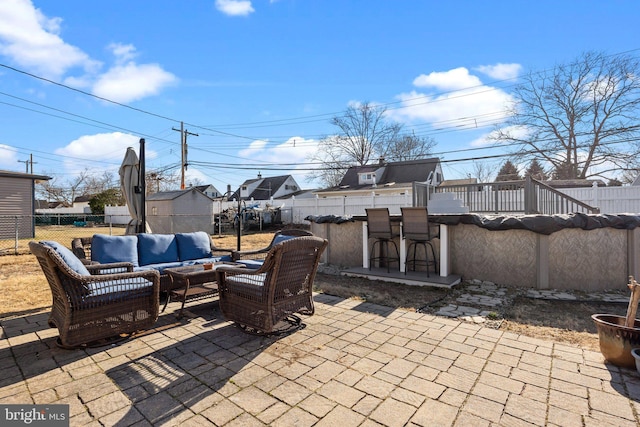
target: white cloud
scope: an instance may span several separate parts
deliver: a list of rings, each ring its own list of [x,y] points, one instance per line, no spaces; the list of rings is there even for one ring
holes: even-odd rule
[[[265,140],[254,140],[247,148],[240,151],[238,156],[245,157],[252,157],[257,154],[262,153],[268,142]]]
[[[16,150],[12,147],[8,146],[9,145],[0,144],[0,165],[5,166],[9,171],[15,169],[18,160],[17,158],[17,154]]]
[[[116,58],[116,64],[122,64],[132,60],[137,56],[136,49],[132,44],[112,43],[106,47],[110,50]]]
[[[459,126],[480,127],[490,124],[498,123],[506,118],[507,108],[513,101],[511,95],[498,88],[484,85],[478,77],[469,73],[466,68],[458,68],[443,72],[434,72],[427,75],[421,75],[414,80],[414,85],[426,91],[422,92],[414,91],[403,93],[397,96],[401,101],[404,108],[389,110],[390,117],[399,121],[424,121],[431,122],[434,127],[446,126],[444,127]]]
[[[268,146],[267,141],[259,140],[252,142],[248,148],[240,151],[239,155],[248,160],[254,162],[281,164],[291,164],[299,166],[291,166],[291,171],[268,171],[268,176],[273,176],[291,174],[300,186],[303,182],[308,171],[304,170],[296,171],[298,169],[307,169],[308,167],[302,163],[308,162],[311,153],[317,151],[317,141],[312,139],[306,139],[298,136],[294,136],[282,143],[274,146]],[[267,172],[262,172],[262,176],[267,176]]]
[[[470,145],[473,147],[482,147],[490,145],[494,145],[496,142],[492,137],[497,134],[498,130],[493,130],[493,131],[486,133],[471,141]],[[520,126],[510,126],[501,129],[502,133],[507,133],[516,138],[521,139],[526,137],[529,133],[526,127]]]
[[[139,65],[132,62],[126,64],[114,66],[105,73],[99,76],[93,86],[93,94],[118,102],[125,103],[141,99],[145,97],[158,94],[163,88],[177,81],[177,78],[172,74],[164,70],[157,64],[143,64]]]
[[[139,137],[129,134],[118,132],[104,133],[82,136],[63,147],[55,150],[55,154],[71,157],[73,157],[65,160],[65,168],[72,173],[76,173],[83,170],[87,167],[87,163],[83,163],[77,159],[97,160],[102,162],[107,161],[111,161],[117,164],[116,169],[119,168],[120,163],[125,155],[127,147],[134,147],[138,152],[139,142]],[[144,156],[149,159],[156,157],[156,153],[147,149]]]
[[[215,5],[216,9],[225,14],[231,16],[246,16],[255,11],[250,0],[216,0]]]
[[[163,88],[177,80],[174,75],[166,71],[159,64],[138,64],[133,61],[137,55],[135,47],[131,44],[112,43],[107,47],[115,56],[115,65],[100,75],[101,62],[94,60],[79,48],[64,41],[60,35],[61,18],[48,18],[28,0],[1,0],[0,5],[0,54],[7,57],[20,67],[40,76],[58,81],[63,80],[66,84],[81,88],[91,88],[94,94],[119,102],[127,102],[158,94]],[[77,68],[83,69],[81,74],[74,76],[68,76],[69,71]]]
[[[482,73],[487,75],[491,78],[500,80],[511,79],[518,77],[523,67],[519,64],[513,63],[507,64],[499,63],[494,65],[487,65],[479,66],[474,69]]]
[[[423,74],[414,79],[413,84],[418,87],[433,87],[442,90],[459,90],[476,86],[481,85],[481,80],[476,76],[470,75],[468,69],[461,67],[444,72],[433,72],[427,75]]]
[[[40,10],[35,8],[30,0],[2,0],[0,4],[0,54],[8,57],[18,65],[47,78],[57,79],[64,75],[70,68],[79,67],[87,71],[95,70],[99,66],[99,62],[93,60],[80,49],[63,41],[59,34],[61,18],[48,18],[42,14]]]

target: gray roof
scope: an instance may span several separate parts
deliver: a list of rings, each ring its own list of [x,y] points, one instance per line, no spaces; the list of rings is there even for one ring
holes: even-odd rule
[[[0,177],[7,177],[20,178],[38,180],[48,180],[52,179],[52,178],[48,176],[31,174],[18,172],[8,171],[4,170],[0,170]]]
[[[262,181],[259,186],[247,197],[242,198],[246,200],[253,198],[255,200],[268,200],[285,182],[292,175],[283,175],[281,176],[269,177],[246,180],[242,185],[248,185],[258,181]],[[239,196],[239,190],[237,190],[228,198],[238,200]]]
[[[146,196],[146,200],[149,201],[173,200],[187,193],[192,191],[196,191],[204,196],[208,198],[206,195],[196,188],[188,188],[190,189],[180,190],[168,191],[153,193]]]
[[[388,186],[402,184],[407,184],[415,181],[420,182],[426,182],[431,173],[435,172],[437,166],[440,161],[439,158],[429,158],[427,159],[415,160],[399,162],[391,162],[381,165],[377,164],[375,165],[353,166],[347,170],[339,186],[326,189],[336,191],[354,190],[366,188],[371,188],[372,184],[359,184],[359,174],[365,172],[374,172],[383,166],[385,169],[380,180],[375,185],[380,186],[387,184]]]

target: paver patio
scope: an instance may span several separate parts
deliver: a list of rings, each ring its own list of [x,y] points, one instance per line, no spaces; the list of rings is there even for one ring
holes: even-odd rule
[[[85,350],[63,350],[54,346],[58,331],[47,326],[47,312],[0,320],[2,335],[0,342],[0,403],[37,404],[61,403],[70,405],[70,426],[109,425],[253,426],[257,425],[294,426],[442,426],[457,425],[639,426],[640,422],[640,377],[636,371],[605,364],[600,353],[551,341],[545,341],[487,328],[481,325],[316,294],[316,315],[305,319],[307,327],[288,336],[267,338],[248,335],[222,318],[216,301],[187,305],[190,315],[178,321],[174,314],[180,303],[171,303],[152,331],[119,345]]]

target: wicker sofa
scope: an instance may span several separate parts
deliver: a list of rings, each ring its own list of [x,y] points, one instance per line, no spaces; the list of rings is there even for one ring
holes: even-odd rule
[[[164,270],[168,268],[219,261],[231,261],[232,249],[217,248],[207,233],[203,232],[192,232],[190,233],[160,234],[145,233],[136,235],[114,236],[97,234],[89,238],[76,238],[72,240],[72,249],[75,255],[85,264],[98,263],[102,264],[125,263],[126,270],[131,271],[157,270],[160,274],[160,291],[165,292],[172,289],[172,282]]]

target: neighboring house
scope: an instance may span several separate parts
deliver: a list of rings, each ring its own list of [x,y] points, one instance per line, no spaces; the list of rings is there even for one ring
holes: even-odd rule
[[[82,195],[84,196],[79,196],[74,199],[72,203],[72,208],[80,209],[81,208],[84,214],[85,213],[89,214],[91,213],[91,209],[89,205],[89,202],[93,195]]]
[[[202,231],[214,233],[213,200],[195,188],[154,193],[146,196],[146,219],[153,233],[168,233]]]
[[[213,185],[209,184],[210,185],[205,185],[197,186],[193,187],[200,191],[204,194],[213,199],[214,198],[219,198],[223,196],[223,194],[218,191]]]
[[[338,186],[319,190],[315,192],[319,197],[354,196],[370,195],[373,191],[377,195],[387,195],[408,194],[412,192],[413,181],[437,186],[443,181],[443,175],[440,161],[437,157],[427,159],[385,163],[382,159],[378,164],[355,166],[349,168]]]
[[[287,175],[263,178],[259,173],[257,179],[253,179],[245,181],[236,192],[229,197],[229,200],[237,199],[246,200],[268,200],[272,198],[280,198],[296,192],[301,189],[295,180],[291,175]]]
[[[35,223],[33,217],[35,210],[35,185],[37,182],[50,180],[52,177],[7,171],[0,171],[0,239],[5,239],[22,238],[34,238],[35,234]]]

